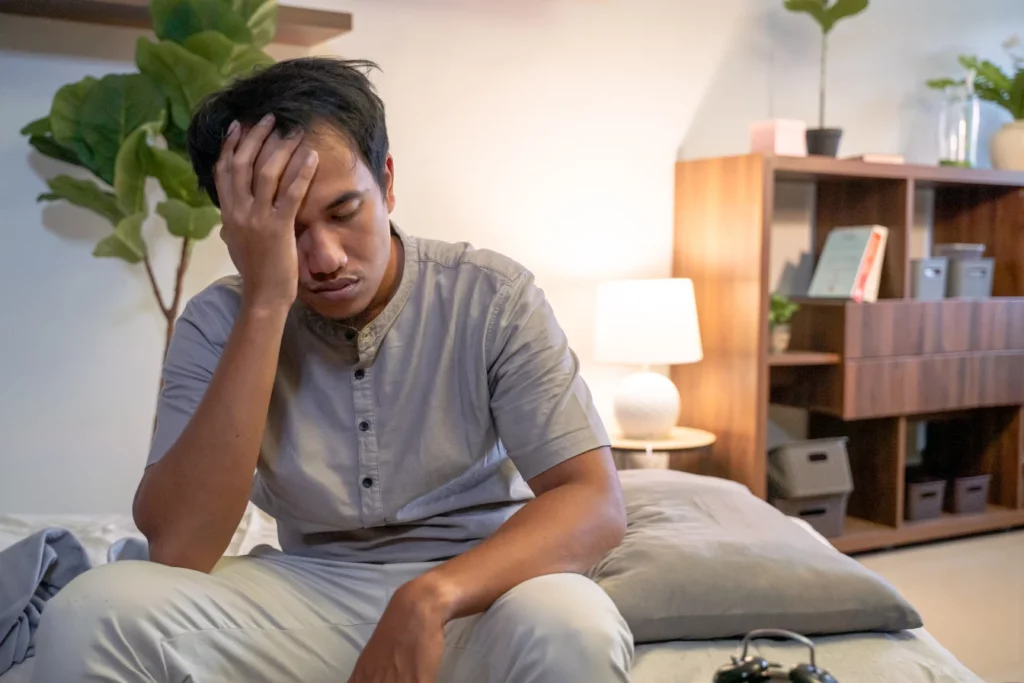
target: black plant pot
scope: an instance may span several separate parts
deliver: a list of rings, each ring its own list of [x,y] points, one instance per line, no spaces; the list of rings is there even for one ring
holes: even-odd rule
[[[808,154],[833,157],[837,156],[843,129],[829,128],[822,129],[808,129],[806,132],[806,142]]]

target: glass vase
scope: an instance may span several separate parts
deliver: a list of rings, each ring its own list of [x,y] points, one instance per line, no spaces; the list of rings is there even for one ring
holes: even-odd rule
[[[940,113],[939,136],[939,153],[940,165],[974,168],[977,164],[977,154],[980,112],[979,100],[970,88],[965,86],[955,86],[947,89],[942,109]]]

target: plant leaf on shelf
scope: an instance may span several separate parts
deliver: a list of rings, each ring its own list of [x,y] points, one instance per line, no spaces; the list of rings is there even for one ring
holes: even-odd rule
[[[51,192],[39,195],[38,201],[52,201],[63,200],[101,215],[115,225],[124,218],[125,214],[121,211],[116,196],[112,193],[103,189],[92,180],[74,178],[66,175],[59,175],[46,180]]]
[[[94,153],[95,172],[105,181],[113,186],[117,156],[122,144],[134,131],[144,124],[160,119],[166,108],[166,98],[154,80],[142,74],[104,76],[90,91],[83,102],[80,115],[82,136]]]
[[[966,84],[966,79],[937,78],[926,81],[926,84],[928,88],[943,90],[949,87],[958,86],[962,86]]]
[[[1024,69],[1017,72],[1012,82],[1009,92],[1009,104],[1008,109],[1015,120],[1024,120]]]
[[[222,33],[234,42],[245,43],[252,43],[253,35],[245,20],[235,10],[229,0],[150,0],[150,13],[156,35],[161,39],[182,43],[192,35],[208,30],[213,30]]]
[[[843,19],[857,15],[867,9],[869,5],[869,0],[836,0],[834,4],[828,8],[827,13],[830,22],[829,31],[837,23]]]
[[[221,223],[221,213],[215,206],[194,207],[176,199],[169,199],[157,205],[157,213],[166,220],[168,231],[175,236],[195,240],[202,240],[208,237],[214,228]]]
[[[141,228],[146,216],[146,212],[140,212],[124,218],[117,223],[113,234],[98,242],[93,252],[93,256],[101,258],[119,258],[129,263],[134,264],[141,262],[146,256],[146,246],[141,235]]]

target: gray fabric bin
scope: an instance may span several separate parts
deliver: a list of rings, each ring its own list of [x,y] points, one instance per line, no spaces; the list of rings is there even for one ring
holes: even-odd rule
[[[844,493],[830,495],[791,499],[772,499],[771,504],[786,515],[804,520],[823,536],[827,538],[834,538],[842,535],[844,531],[847,505],[849,494]]]
[[[972,259],[952,259],[949,263],[949,270],[947,278],[947,295],[952,298],[989,298],[992,294],[994,267],[994,258],[974,258]]]
[[[911,293],[913,299],[927,301],[945,299],[947,287],[948,259],[944,258],[929,258],[911,260]]]
[[[769,489],[773,497],[790,499],[814,497],[845,493],[850,493],[854,487],[846,447],[847,438],[839,437],[794,442],[779,446],[769,452]]]

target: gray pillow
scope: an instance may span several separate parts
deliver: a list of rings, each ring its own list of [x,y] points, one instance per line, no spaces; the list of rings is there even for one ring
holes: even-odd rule
[[[820,541],[736,482],[670,471],[628,470],[620,473],[627,508],[628,528],[624,542],[602,559],[589,574],[609,594],[630,626],[636,643],[737,637],[757,628],[783,628],[809,635],[912,629],[922,626],[920,615],[884,579]]]

